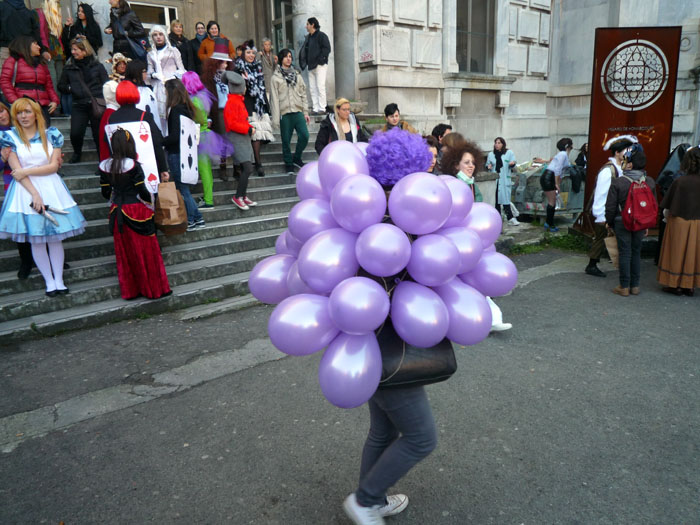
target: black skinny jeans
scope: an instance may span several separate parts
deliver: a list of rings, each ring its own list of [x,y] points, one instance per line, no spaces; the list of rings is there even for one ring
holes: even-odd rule
[[[642,241],[645,234],[644,230],[633,232],[626,229],[622,223],[622,219],[618,216],[615,220],[614,225],[614,229],[618,244],[619,258],[619,283],[622,288],[638,287],[640,282],[641,266],[641,253]]]
[[[99,136],[99,119],[92,118],[91,113],[91,104],[87,103],[77,103],[74,101],[72,105],[71,116],[71,124],[70,135],[71,143],[75,153],[82,154],[84,138],[88,124],[89,124],[92,130],[92,134],[96,144]]]

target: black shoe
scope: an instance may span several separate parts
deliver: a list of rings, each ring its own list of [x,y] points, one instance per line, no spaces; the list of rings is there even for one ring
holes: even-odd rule
[[[53,290],[51,291],[47,291],[46,290],[45,295],[52,298],[57,296],[58,292],[57,290]]]
[[[70,293],[68,288],[64,288],[66,289],[60,289],[56,290],[57,294],[60,295],[66,295]]]
[[[73,153],[73,154],[70,159],[69,162],[71,164],[79,163],[81,160],[81,154],[79,153]]]
[[[293,164],[285,164],[285,169],[287,173],[293,173],[295,172],[295,168]]]
[[[301,169],[305,164],[303,161],[299,160],[300,161],[295,160],[294,162],[293,160],[293,165],[298,168]]]
[[[673,295],[680,296],[683,294],[682,289],[678,287],[663,287],[662,290],[664,292],[669,293]]]
[[[598,277],[606,277],[606,274],[600,270],[597,266],[593,265],[594,266],[588,266],[584,269],[586,274]]]
[[[21,265],[17,273],[17,278],[21,280],[26,280],[30,274],[31,272],[32,267],[31,266],[27,266]]]
[[[263,168],[261,164],[256,163],[255,165],[255,169],[257,173],[257,176],[262,177],[266,176]]]

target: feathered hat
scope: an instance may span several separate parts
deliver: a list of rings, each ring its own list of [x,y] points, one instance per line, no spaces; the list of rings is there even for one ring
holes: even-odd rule
[[[623,135],[614,137],[607,141],[604,147],[604,151],[610,150],[614,153],[617,152],[622,151],[628,148],[633,144],[637,144],[638,140],[636,136],[630,135]]]

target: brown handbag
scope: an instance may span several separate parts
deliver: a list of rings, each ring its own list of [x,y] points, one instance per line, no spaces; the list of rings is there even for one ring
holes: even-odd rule
[[[154,220],[157,228],[161,230],[166,235],[174,235],[184,233],[187,229],[187,215],[183,197],[177,189],[174,182],[163,182],[159,184],[155,207]]]
[[[91,116],[99,121],[101,119],[106,109],[106,100],[101,97],[94,97],[85,82],[83,76],[82,71],[79,71],[79,78],[82,86],[89,95],[91,102]]]

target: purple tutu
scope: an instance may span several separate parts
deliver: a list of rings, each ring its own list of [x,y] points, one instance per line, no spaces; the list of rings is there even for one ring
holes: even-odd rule
[[[200,133],[200,140],[198,148],[198,155],[206,155],[210,157],[212,161],[218,163],[221,158],[233,155],[234,150],[234,146],[225,138],[213,131],[209,131]]]

